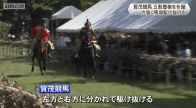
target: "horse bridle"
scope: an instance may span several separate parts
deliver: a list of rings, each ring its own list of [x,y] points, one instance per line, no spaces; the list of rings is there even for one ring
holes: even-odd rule
[[[93,47],[93,44],[91,40],[91,34],[92,33],[88,32],[85,39],[86,42],[85,42],[88,46],[84,48],[89,48]]]

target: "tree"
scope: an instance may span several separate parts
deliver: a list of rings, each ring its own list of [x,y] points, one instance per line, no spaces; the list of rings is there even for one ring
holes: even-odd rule
[[[81,8],[82,10],[86,10],[87,9],[95,4],[101,0],[81,0]]]
[[[80,6],[80,0],[33,0],[32,2],[31,0],[32,8],[31,15],[33,22],[36,22],[40,23],[42,17],[43,18],[48,18],[53,14],[58,11],[65,6],[72,5],[76,6],[78,9]]]
[[[8,1],[6,2],[13,3],[11,2],[25,3],[26,5],[26,9],[24,10],[18,10],[17,12],[17,16],[23,15],[27,16],[31,16],[31,22],[33,22],[39,20],[44,17],[45,18],[50,18],[52,14],[53,14],[64,7],[70,5],[72,5],[82,10],[85,10],[93,5],[99,1],[101,0],[7,0]],[[14,18],[16,15],[14,14],[16,10],[3,10],[3,18],[2,18],[4,21],[15,22]],[[5,2],[6,0],[0,0],[0,7],[4,8],[3,7],[3,2]]]
[[[0,32],[0,39],[4,39],[5,37],[6,36],[7,36],[10,28],[9,24],[4,22],[0,22],[0,29],[1,27]]]

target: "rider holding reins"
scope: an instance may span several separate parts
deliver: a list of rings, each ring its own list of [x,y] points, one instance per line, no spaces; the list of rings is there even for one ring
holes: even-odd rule
[[[50,36],[50,32],[45,23],[43,26],[44,27],[41,27],[38,25],[34,27],[33,26],[32,33],[32,40],[33,38],[32,46],[32,50],[36,49],[35,48],[35,46],[39,39],[40,40],[41,39],[48,47],[49,45],[48,50],[50,50],[52,46],[51,47]]]
[[[39,39],[40,35],[41,27],[39,24],[35,24],[35,25],[32,29],[31,34],[31,38],[32,44],[31,42],[32,53],[34,51],[35,47],[35,45]]]
[[[91,26],[91,24],[88,19],[87,19],[86,23],[85,23],[83,28],[81,29],[80,33],[79,38],[81,42],[81,47],[83,47],[82,44],[83,46],[83,42],[84,42],[86,37],[85,36],[87,32],[89,32],[91,36],[91,41],[96,41],[96,35],[94,31]]]
[[[79,36],[79,38],[81,42],[80,52],[81,50],[81,49],[85,47],[85,45],[84,47],[85,43],[88,33],[90,33],[90,40],[93,44],[94,46],[92,47],[95,47],[95,53],[97,57],[99,55],[96,53],[96,49],[100,49],[96,47],[100,47],[96,44],[97,42],[97,40],[96,35],[94,31],[91,26],[91,24],[88,19],[87,19],[86,23],[85,23],[83,28],[81,30]]]

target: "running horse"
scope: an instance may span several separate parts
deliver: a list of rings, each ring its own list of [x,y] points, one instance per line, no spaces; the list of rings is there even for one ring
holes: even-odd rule
[[[41,39],[39,39],[35,45],[35,47],[33,51],[32,62],[32,67],[31,72],[35,71],[34,70],[34,59],[36,58],[38,62],[41,74],[42,76],[43,74],[43,70],[46,71],[46,61],[47,57],[48,47],[46,43]]]
[[[84,69],[84,77],[87,77],[87,73],[90,73],[92,79],[96,78],[95,77],[94,74],[96,70],[96,62],[95,53],[95,49],[92,41],[91,40],[91,33],[89,32],[87,32],[83,43],[82,44],[81,51],[80,49],[79,56],[79,62],[80,66]]]

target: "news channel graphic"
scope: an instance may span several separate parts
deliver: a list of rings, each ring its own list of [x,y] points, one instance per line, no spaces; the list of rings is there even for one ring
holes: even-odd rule
[[[70,92],[70,84],[40,84],[39,87],[39,93],[42,94],[69,94]]]
[[[45,103],[101,103],[99,104],[104,103],[114,103],[129,104],[133,104],[138,103],[142,104],[145,103],[149,103],[149,104],[153,102],[153,100],[152,96],[58,96],[46,95],[42,97],[42,102]]]
[[[47,103],[152,103],[153,101],[153,97],[151,96],[94,96],[90,95],[86,96],[76,96],[74,95],[72,96],[66,95],[67,96],[57,95],[54,94],[70,94],[70,84],[40,84],[39,87],[39,93],[42,94],[47,94],[42,97],[42,102]],[[51,94],[53,95],[50,95]]]
[[[14,9],[24,10],[25,8],[25,3],[5,3],[4,1],[3,5],[3,9],[6,10],[16,10]]]
[[[135,15],[152,16],[185,16],[189,14],[191,10],[189,4],[187,3],[182,4],[184,3],[131,3],[129,6],[128,10],[130,14],[131,15]]]

